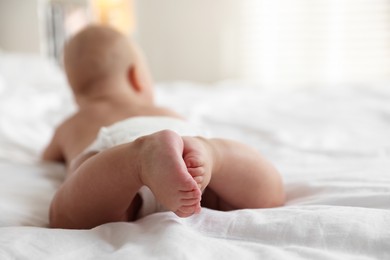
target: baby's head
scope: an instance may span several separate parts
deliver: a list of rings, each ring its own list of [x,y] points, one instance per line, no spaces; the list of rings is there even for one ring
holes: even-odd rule
[[[129,39],[112,28],[94,25],[95,26],[89,26],[78,33],[66,44],[64,51],[64,61],[65,69],[68,79],[73,91],[76,96],[87,95],[95,93],[104,89],[104,91],[117,91],[119,87],[123,87],[123,84],[112,84],[113,83],[127,82],[132,88],[146,88],[147,93],[152,91],[152,82],[145,64],[142,55],[135,45]],[[103,82],[110,82],[111,84],[100,84]]]

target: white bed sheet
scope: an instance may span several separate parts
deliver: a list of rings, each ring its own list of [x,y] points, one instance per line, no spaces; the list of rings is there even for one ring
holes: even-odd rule
[[[75,109],[62,72],[53,64],[35,56],[0,54],[0,259],[374,259],[390,259],[390,84],[332,88],[308,88],[286,91],[267,90],[226,82],[211,86],[180,82],[157,85],[158,103],[174,108],[194,122],[207,126],[212,135],[236,139],[254,146],[275,163],[284,177],[287,194],[287,205],[279,208],[222,212],[205,209],[198,215],[183,220],[168,212],[154,214],[133,223],[110,223],[88,230],[49,229],[47,213],[49,204],[64,175],[64,167],[58,164],[40,162],[39,155],[52,134],[54,126]]]

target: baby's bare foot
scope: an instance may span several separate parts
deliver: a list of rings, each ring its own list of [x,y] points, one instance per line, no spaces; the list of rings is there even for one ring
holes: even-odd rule
[[[180,217],[188,217],[199,211],[200,207],[201,191],[198,186],[198,184],[189,172],[183,159],[183,141],[181,137],[174,132],[168,130],[164,130],[154,134],[137,139],[141,144],[141,156],[142,160],[141,165],[140,177],[143,184],[149,187],[156,197],[157,200],[166,208],[172,211]]]
[[[194,179],[198,185],[202,192],[208,186],[211,177],[213,164],[212,155],[210,149],[211,149],[206,143],[204,139],[197,137],[183,137],[184,148],[183,157],[187,168],[189,173]],[[200,211],[200,207],[196,210]]]

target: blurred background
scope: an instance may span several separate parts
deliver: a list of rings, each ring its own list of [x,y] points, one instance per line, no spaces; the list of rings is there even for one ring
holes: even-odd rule
[[[330,85],[334,86],[368,84],[390,82],[390,0],[190,0],[10,0],[0,0],[0,50],[4,52],[31,53],[47,56],[60,61],[62,46],[69,37],[87,24],[93,22],[109,24],[136,39],[143,48],[156,81],[162,82],[182,80],[205,83],[229,80],[245,81],[258,86],[276,88],[287,88]]]

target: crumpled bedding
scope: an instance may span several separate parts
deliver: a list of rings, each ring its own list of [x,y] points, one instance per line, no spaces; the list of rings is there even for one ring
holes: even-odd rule
[[[38,57],[6,53],[0,55],[0,179],[0,259],[355,259],[390,259],[390,83],[363,86],[311,87],[297,89],[271,90],[229,81],[211,85],[188,82],[159,83],[156,87],[158,103],[175,109],[194,123],[204,125],[211,135],[234,139],[252,145],[275,164],[283,176],[287,194],[286,206],[270,209],[250,209],[225,212],[203,209],[201,213],[190,218],[180,219],[170,212],[156,213],[132,223],[119,222],[106,224],[90,230],[48,229],[48,205],[66,172],[61,164],[42,162],[39,158],[56,125],[73,111],[75,107],[62,71],[52,62]]]

